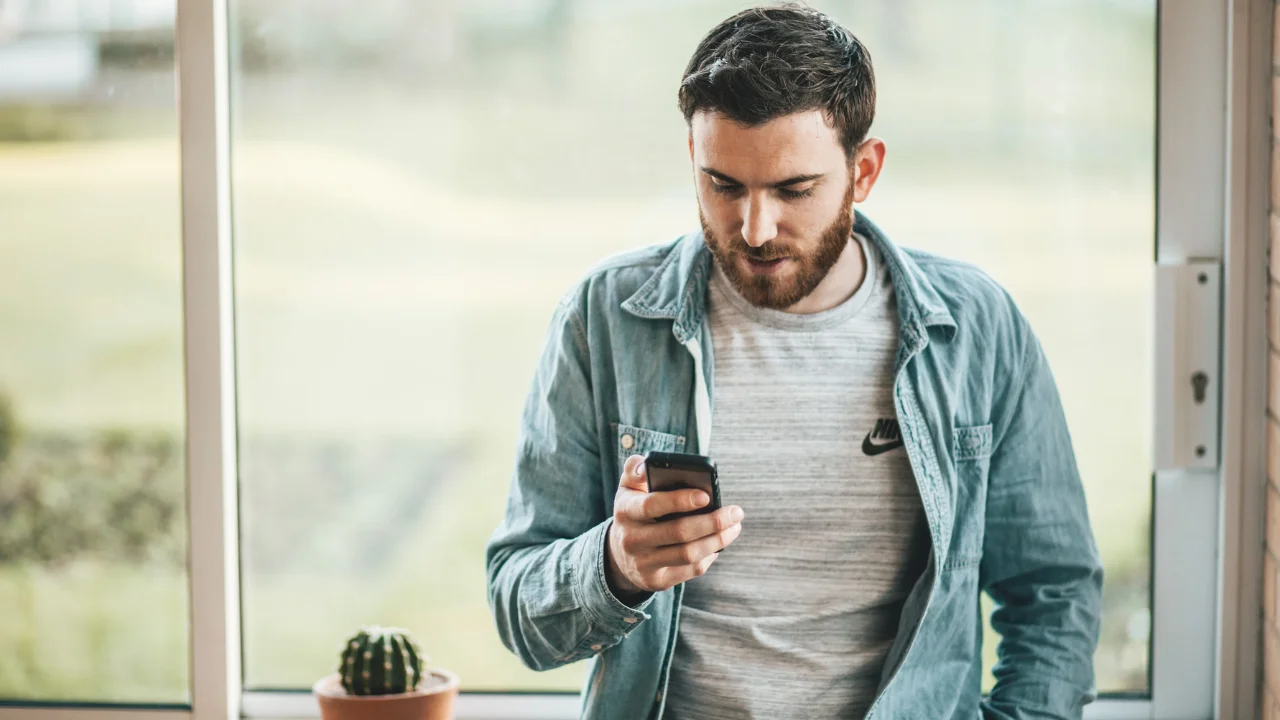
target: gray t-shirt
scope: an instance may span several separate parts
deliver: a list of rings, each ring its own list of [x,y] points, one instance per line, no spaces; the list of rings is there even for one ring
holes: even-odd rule
[[[664,716],[674,720],[765,718],[863,718],[875,695],[887,651],[896,637],[902,604],[926,565],[929,540],[921,502],[897,424],[892,391],[899,323],[890,278],[873,244],[859,238],[867,264],[867,277],[850,299],[827,311],[805,315],[758,308],[738,294],[716,266],[707,298],[714,349],[715,403],[710,448],[719,470],[723,502],[744,507],[743,532],[704,575],[687,583]]]

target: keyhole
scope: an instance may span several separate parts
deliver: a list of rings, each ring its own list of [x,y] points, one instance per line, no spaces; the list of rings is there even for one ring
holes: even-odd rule
[[[1194,400],[1196,404],[1201,404],[1205,401],[1206,390],[1209,380],[1207,374],[1202,371],[1196,371],[1191,378],[1191,382],[1193,386]]]

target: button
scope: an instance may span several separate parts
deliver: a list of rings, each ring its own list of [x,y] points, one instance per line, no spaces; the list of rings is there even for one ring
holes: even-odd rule
[[[661,702],[662,698],[662,691],[658,691],[655,699],[657,702]]]
[[[634,445],[634,437],[630,434],[624,434],[620,439],[621,444],[622,448],[627,450],[631,449]]]
[[[638,619],[634,617],[626,617],[623,621],[629,624],[633,624],[638,622]]]
[[[590,649],[594,651],[598,651],[602,650],[602,645],[600,644],[594,644],[590,646]]]

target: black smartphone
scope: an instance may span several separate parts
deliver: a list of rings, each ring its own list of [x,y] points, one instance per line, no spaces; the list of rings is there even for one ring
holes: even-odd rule
[[[692,515],[709,513],[721,508],[721,499],[716,466],[711,458],[694,454],[649,451],[645,455],[645,467],[648,480],[649,492],[666,491],[689,488],[703,490],[710,498],[710,502],[703,507],[693,511],[668,514],[656,519],[662,521]]]

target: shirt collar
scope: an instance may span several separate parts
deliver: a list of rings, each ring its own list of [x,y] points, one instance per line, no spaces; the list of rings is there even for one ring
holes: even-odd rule
[[[622,309],[638,317],[673,319],[673,335],[682,343],[686,342],[699,330],[706,311],[706,292],[713,258],[700,231],[681,237],[645,283],[621,304]],[[929,327],[939,327],[945,341],[954,336],[956,322],[941,297],[914,259],[895,244],[868,218],[856,210],[854,230],[874,243],[888,269],[896,295],[903,332],[909,344],[924,345]]]

